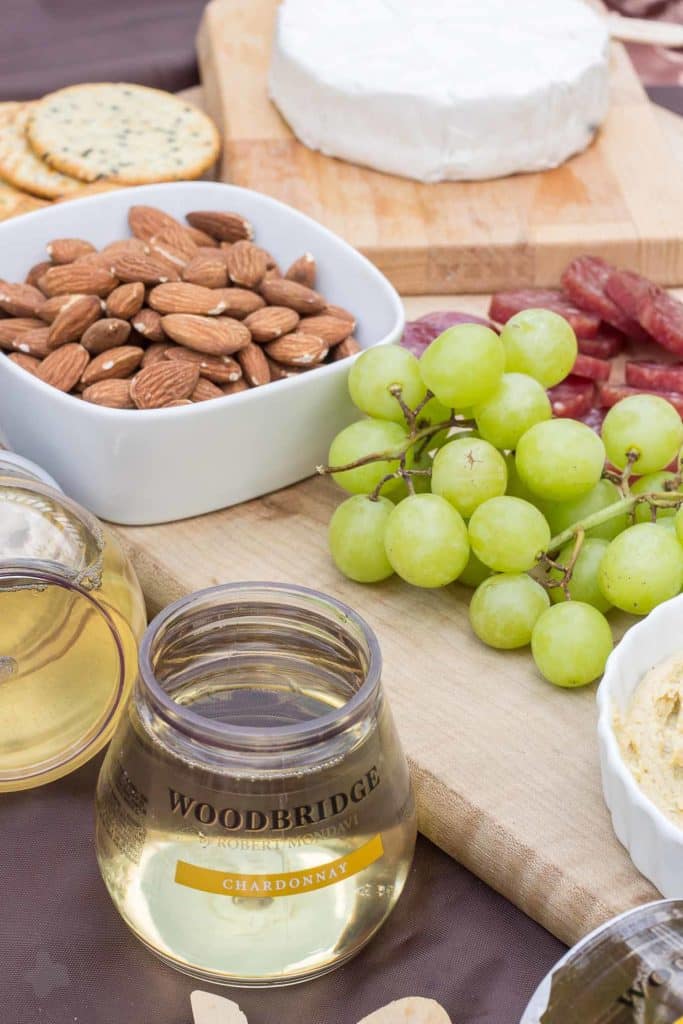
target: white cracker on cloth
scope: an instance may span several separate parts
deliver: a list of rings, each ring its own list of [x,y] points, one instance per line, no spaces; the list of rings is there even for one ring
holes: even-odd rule
[[[449,1016],[440,1004],[433,1000],[420,997],[407,997],[393,1002],[375,1011],[362,1019],[358,1024],[451,1024]]]
[[[213,121],[194,106],[166,92],[146,87],[123,83],[94,83],[67,87],[46,96],[34,105],[27,129],[28,139],[36,154],[53,168],[87,182],[104,180],[124,185],[197,178],[215,162],[219,151],[219,136]]]
[[[34,104],[30,103],[6,103],[0,105],[0,175],[8,182],[18,188],[37,196],[50,199],[70,194],[83,187],[80,181],[54,170],[38,158],[30,146],[26,137],[26,124]]]
[[[246,1016],[242,1012],[237,1004],[230,1000],[201,990],[196,990],[191,993],[191,1003],[194,1019],[194,1024],[248,1024]]]

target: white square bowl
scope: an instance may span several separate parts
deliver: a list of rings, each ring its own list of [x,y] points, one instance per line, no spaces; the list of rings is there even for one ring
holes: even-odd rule
[[[104,519],[125,525],[159,523],[198,515],[254,498],[308,477],[325,457],[332,437],[356,416],[345,384],[351,360],[343,360],[288,379],[192,406],[146,411],[109,409],[84,402],[48,386],[0,354],[0,435],[8,447],[44,467],[72,497]],[[363,348],[398,341],[404,326],[403,306],[394,288],[370,262],[339,237],[300,212],[264,195],[232,185],[209,182],[180,182],[113,191],[57,205],[0,224],[0,278],[21,282],[30,266],[45,257],[45,243],[56,237],[81,237],[99,247],[130,234],[126,215],[133,204],[154,205],[181,219],[191,210],[218,209],[238,211],[253,223],[256,239],[285,267],[307,250],[314,254],[318,267],[318,288],[330,302],[350,309],[358,318],[357,339]]]

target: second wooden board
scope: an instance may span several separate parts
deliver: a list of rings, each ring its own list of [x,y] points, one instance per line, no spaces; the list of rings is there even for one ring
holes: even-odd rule
[[[556,285],[567,260],[579,252],[591,251],[642,272],[660,284],[683,284],[683,181],[655,116],[622,45],[613,43],[611,111],[593,146],[556,170],[489,181],[424,184],[387,175],[321,155],[298,142],[267,96],[267,74],[277,0],[210,0],[197,39],[206,106],[223,133],[222,179],[273,195],[313,216],[367,254],[404,294],[483,292],[501,288]]]

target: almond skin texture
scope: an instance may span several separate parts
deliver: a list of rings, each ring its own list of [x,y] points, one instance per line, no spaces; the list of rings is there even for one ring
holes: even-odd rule
[[[355,330],[357,323],[356,319],[353,314],[339,305],[327,304],[323,310],[323,314],[331,316],[337,319],[341,319],[349,321],[351,325],[351,331]]]
[[[253,238],[253,228],[249,221],[237,213],[213,211],[196,211],[187,214],[186,219],[191,226],[200,230],[219,241],[235,242],[244,239],[249,240]]]
[[[285,306],[294,310],[301,315],[311,315],[322,312],[326,305],[325,299],[313,290],[297,283],[283,278],[272,278],[263,280],[260,288],[261,293],[269,305]]]
[[[353,330],[353,326],[348,320],[338,318],[325,314],[320,314],[306,318],[300,326],[302,330],[321,338],[330,347],[342,342]]]
[[[73,296],[62,308],[50,325],[47,339],[48,347],[52,350],[64,344],[77,341],[102,315],[100,299],[93,295]]]
[[[140,365],[145,351],[140,347],[123,345],[101,353],[91,360],[81,377],[81,383],[88,385],[111,378],[117,378],[122,379],[127,377],[135,371]]]
[[[38,315],[40,319],[48,323],[53,323],[58,315],[66,306],[71,304],[77,299],[85,297],[79,294],[64,294],[45,299],[38,311]],[[101,300],[94,297],[99,304]]]
[[[40,289],[49,296],[65,294],[93,294],[105,298],[119,283],[110,270],[104,266],[77,261],[66,265],[51,267],[40,280]]]
[[[16,351],[42,359],[48,355],[50,351],[48,344],[48,328],[44,325],[21,334],[15,337],[11,343],[10,348]]]
[[[217,316],[225,311],[225,303],[222,299],[222,294],[200,285],[184,282],[177,282],[159,285],[151,290],[148,297],[148,302],[151,308],[163,314],[185,313],[189,314]]]
[[[297,375],[300,371],[297,369],[283,365],[266,356],[270,372],[271,382],[289,378],[288,377]]]
[[[173,231],[177,229],[183,229],[183,225],[169,214],[155,207],[144,205],[134,205],[129,209],[128,222],[132,233],[136,238],[147,241],[165,231]]]
[[[0,281],[0,310],[14,317],[33,317],[38,315],[38,310],[45,301],[45,297],[39,289],[30,284],[17,284]]]
[[[150,255],[157,257],[172,267],[180,273],[196,250],[196,247],[192,243],[192,251],[189,257],[183,249],[177,247],[170,242],[162,238],[155,237],[148,243],[150,251]]]
[[[9,360],[20,366],[25,370],[35,375],[37,370],[40,365],[40,360],[33,356],[19,352],[14,352],[8,355]]]
[[[134,404],[130,396],[130,380],[107,379],[91,385],[83,390],[82,397],[85,401],[98,405],[121,409],[134,409]]]
[[[268,257],[264,250],[246,240],[241,240],[232,245],[226,255],[226,260],[229,278],[235,285],[247,288],[256,288],[263,278],[268,268]]]
[[[89,354],[80,344],[71,343],[62,346],[49,354],[42,362],[36,374],[43,381],[64,392],[69,392],[79,381],[90,359]]]
[[[182,258],[185,264],[195,257],[198,251],[198,245],[192,238],[187,227],[177,222],[168,222],[148,240],[151,247],[171,248],[177,258]]]
[[[53,264],[68,264],[83,256],[96,252],[95,247],[89,242],[85,240],[76,238],[61,238],[53,240],[47,244],[46,250],[50,259]]]
[[[179,346],[171,346],[164,353],[165,359],[193,363],[199,367],[201,377],[217,384],[232,383],[242,377],[242,371],[238,362],[230,356],[211,356]]]
[[[314,287],[316,278],[316,261],[311,253],[305,253],[291,264],[285,273],[285,278],[312,289]]]
[[[189,398],[196,386],[199,379],[199,367],[189,363],[162,361],[148,366],[140,371],[131,382],[131,398],[138,409],[160,408],[172,402]]]
[[[128,254],[133,254],[142,255],[149,254],[150,250],[149,245],[139,238],[128,238],[113,241],[102,248],[100,254],[104,259],[106,265],[115,255]]]
[[[129,337],[131,332],[131,327],[128,321],[115,318],[103,318],[91,325],[83,334],[81,338],[81,343],[86,349],[93,356],[123,345]]]
[[[52,265],[49,261],[42,261],[31,267],[26,276],[25,283],[32,285],[38,288],[40,279]]]
[[[15,318],[4,320],[0,320],[0,349],[4,349],[11,350],[14,342],[18,337],[36,329],[45,327],[45,323],[41,319],[29,317],[27,318]]]
[[[173,400],[164,404],[161,408],[175,408],[179,407],[190,406],[194,404],[191,399],[179,399],[177,400]]]
[[[193,402],[201,402],[224,397],[222,390],[214,384],[208,380],[201,377],[198,382],[190,397]]]
[[[141,365],[143,368],[153,364],[164,360],[166,351],[177,349],[175,348],[179,347],[168,341],[154,342],[149,345],[145,351]]]
[[[191,226],[187,226],[185,229],[188,235],[198,248],[204,247],[219,248],[219,242],[205,232]]]
[[[244,378],[250,386],[254,387],[269,383],[271,378],[268,363],[263,351],[259,345],[251,343],[235,355],[241,367]]]
[[[273,341],[285,334],[294,331],[299,323],[299,315],[293,310],[286,307],[276,306],[270,306],[261,309],[249,315],[245,320],[245,324],[251,332],[254,341],[262,343]]]
[[[166,335],[163,329],[161,316],[158,312],[144,307],[132,320],[132,326],[138,333],[151,342],[160,342],[166,340]]]
[[[220,299],[225,305],[224,315],[238,319],[243,319],[252,313],[265,307],[265,300],[255,292],[237,287],[220,289]]]
[[[211,355],[230,355],[251,343],[251,335],[248,329],[237,320],[225,317],[205,317],[186,314],[172,314],[162,318],[163,329],[168,336],[178,343],[191,349]]]
[[[151,285],[179,280],[178,269],[158,255],[133,252],[124,252],[119,254],[115,253],[111,259],[110,266],[112,272],[120,282],[140,282]]]
[[[128,320],[137,314],[143,306],[145,295],[145,289],[142,282],[129,282],[114,289],[106,299],[106,317]]]
[[[224,395],[231,395],[250,390],[249,389],[249,384],[242,378],[223,386],[222,389]]]
[[[318,363],[327,355],[328,347],[324,341],[319,337],[299,331],[287,335],[266,345],[265,352],[270,358],[286,365],[303,367]]]
[[[353,336],[349,336],[343,341],[331,349],[331,357],[333,361],[338,361],[358,353],[362,350],[360,345]]]
[[[217,251],[212,251],[211,254],[200,253],[187,263],[181,273],[183,281],[209,288],[226,288],[228,278],[226,262]]]

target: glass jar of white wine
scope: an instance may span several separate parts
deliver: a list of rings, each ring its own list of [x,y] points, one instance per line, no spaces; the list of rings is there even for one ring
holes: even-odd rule
[[[379,928],[399,899],[412,858],[416,833],[415,808],[407,766],[380,683],[381,657],[375,636],[364,621],[343,604],[308,589],[272,584],[232,584],[203,591],[174,603],[152,622],[141,644],[139,676],[132,699],[105,758],[97,791],[97,850],[101,871],[114,903],[134,933],[169,965],[210,982],[256,986],[289,984],[323,974],[355,955]]]

